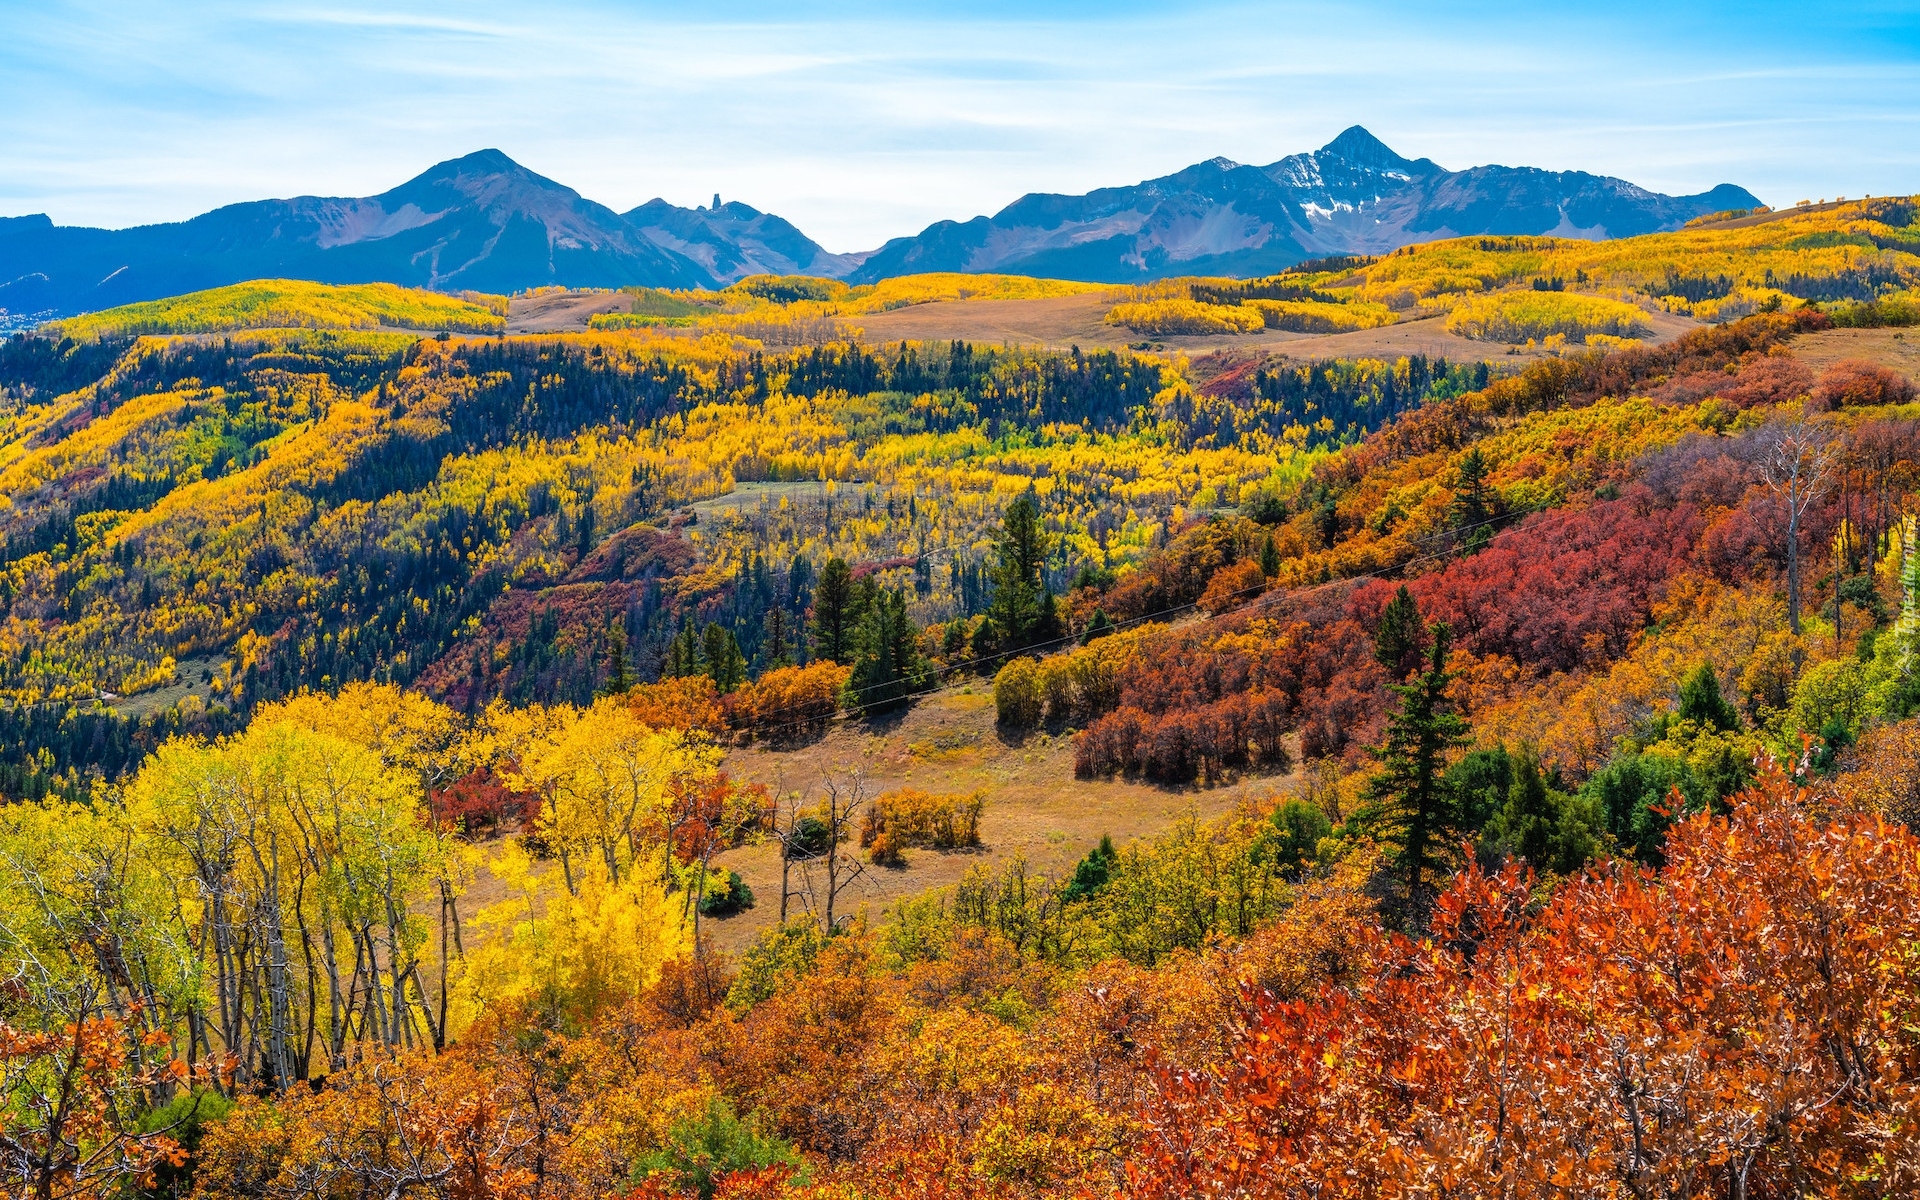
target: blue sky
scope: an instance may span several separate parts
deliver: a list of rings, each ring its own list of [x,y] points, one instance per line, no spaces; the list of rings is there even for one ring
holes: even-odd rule
[[[1136,3],[638,4],[608,0],[226,3],[8,0],[0,6],[0,214],[46,212],[63,224],[123,225],[183,218],[226,202],[309,193],[359,195],[385,190],[439,160],[490,146],[619,210],[657,195],[690,206],[719,193],[786,216],[832,250],[865,249],[938,219],[995,211],[1025,191],[1079,191],[1156,176],[1217,154],[1257,164],[1321,145],[1350,123],[1364,124],[1400,152],[1455,168],[1486,162],[1599,171],[1672,193],[1738,182],[1768,201],[1920,191],[1920,2],[1528,5],[1474,2],[1173,5]]]

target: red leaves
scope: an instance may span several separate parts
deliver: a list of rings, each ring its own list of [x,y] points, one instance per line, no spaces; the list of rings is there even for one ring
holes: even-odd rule
[[[1426,618],[1448,620],[1463,647],[1481,655],[1500,654],[1530,666],[1560,671],[1623,653],[1647,620],[1653,600],[1669,578],[1687,563],[1704,526],[1698,511],[1689,503],[1660,508],[1637,488],[1619,500],[1598,503],[1585,510],[1545,513],[1496,538],[1484,551],[1407,583]],[[1375,618],[1396,585],[1376,580],[1354,595],[1353,612],[1364,623]]]
[[[459,830],[470,834],[503,829],[518,830],[538,815],[541,799],[536,795],[513,791],[489,769],[483,768],[467,774],[446,787],[433,789],[428,798],[431,817],[436,827]]]
[[[1231,1065],[1215,1072],[1164,1071],[1152,1111],[1153,1147],[1133,1168],[1138,1196],[1367,1196],[1611,1194],[1890,1195],[1919,1185],[1920,1042],[1907,1021],[1920,995],[1908,948],[1920,940],[1920,840],[1865,813],[1813,821],[1801,792],[1773,768],[1724,821],[1701,816],[1675,829],[1659,876],[1616,864],[1573,882],[1531,919],[1526,878],[1466,873],[1435,911],[1432,937],[1421,943],[1380,935],[1374,973],[1307,1005],[1254,1000]]]
[[[1813,407],[1827,412],[1845,407],[1860,407],[1907,403],[1915,397],[1915,387],[1907,378],[1888,368],[1872,362],[1857,360],[1844,360],[1829,368],[1813,392]]]

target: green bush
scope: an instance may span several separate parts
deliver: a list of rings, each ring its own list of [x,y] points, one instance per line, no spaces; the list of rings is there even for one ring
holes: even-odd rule
[[[809,920],[795,920],[763,932],[741,955],[739,972],[728,991],[727,1006],[737,1012],[743,1012],[778,993],[787,983],[805,973],[817,958],[825,940],[815,923]]]
[[[1103,835],[1100,843],[1077,864],[1073,876],[1062,889],[1062,899],[1066,902],[1086,900],[1105,887],[1118,854],[1109,836]]]
[[[1319,842],[1331,834],[1331,822],[1318,805],[1301,797],[1289,797],[1277,808],[1271,819],[1278,832],[1274,850],[1283,869],[1290,873],[1297,872],[1317,861]]]
[[[725,891],[716,891],[709,889],[700,901],[700,910],[705,916],[724,917],[752,908],[755,903],[754,894],[737,871],[728,870],[727,875],[727,887]]]
[[[1659,866],[1664,860],[1662,849],[1666,832],[1676,818],[1705,807],[1711,800],[1710,790],[1684,759],[1661,754],[1631,754],[1614,760],[1588,780],[1578,794],[1596,805],[1610,833],[1621,848],[1640,861]],[[1670,802],[1670,793],[1677,787],[1681,802],[1676,806]]]
[[[1481,831],[1480,852],[1492,860],[1522,859],[1537,871],[1569,874],[1604,853],[1608,840],[1601,803],[1591,795],[1570,795],[1548,788],[1536,754],[1525,750],[1510,757],[1512,778],[1505,803]]]
[[[806,1165],[792,1145],[777,1138],[762,1134],[754,1117],[738,1118],[724,1098],[712,1097],[703,1111],[670,1127],[663,1147],[641,1159],[638,1165],[636,1184],[648,1178],[662,1178],[678,1192],[692,1191],[705,1200],[710,1200],[723,1177],[735,1172],[760,1170],[774,1166],[786,1166],[798,1175]]]
[[[155,1168],[152,1187],[143,1190],[141,1194],[159,1196],[185,1196],[193,1191],[196,1155],[206,1129],[224,1119],[234,1106],[234,1101],[211,1089],[197,1089],[178,1094],[166,1104],[148,1111],[139,1122],[140,1131],[148,1133],[165,1133],[189,1153],[185,1162],[178,1166],[164,1162]]]

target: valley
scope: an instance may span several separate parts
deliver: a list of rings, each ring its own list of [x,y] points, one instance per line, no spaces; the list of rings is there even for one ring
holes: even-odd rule
[[[1137,780],[1074,780],[1072,728],[1011,735],[996,722],[991,687],[961,682],[928,694],[896,718],[837,724],[820,740],[795,748],[754,745],[729,751],[724,766],[736,778],[809,803],[830,776],[845,787],[856,776],[870,798],[913,787],[945,793],[985,793],[980,847],[953,851],[910,851],[901,867],[870,866],[849,888],[847,906],[879,925],[900,902],[956,884],[970,871],[995,872],[1017,857],[1038,876],[1061,878],[1106,836],[1121,845],[1155,838],[1182,820],[1214,821],[1243,804],[1271,806],[1299,784],[1291,774],[1254,773],[1213,788],[1168,789]],[[716,945],[737,954],[778,923],[782,860],[778,840],[729,851],[715,860],[719,867],[739,871],[757,898],[754,909],[710,923]],[[795,878],[795,907],[811,899]]]
[[[1672,198],[1627,197],[1667,227],[1613,239],[1481,232],[1237,274],[1118,280],[950,270],[863,280],[727,264],[712,213],[772,244],[785,233],[744,204],[647,215],[704,274],[468,289],[265,277],[66,316],[0,342],[0,941],[18,980],[0,1000],[0,1085],[25,1096],[70,1065],[98,1119],[85,1136],[121,1157],[98,1178],[139,1191],[143,1171],[192,1170],[176,1192],[216,1200],[356,1194],[431,1162],[447,1194],[648,1200],[1264,1195],[1271,1179],[1355,1179],[1350,1195],[1420,1195],[1440,1173],[1478,1194],[1608,1193],[1624,1175],[1733,1160],[1835,1197],[1903,1194],[1920,1142],[1881,1116],[1914,1103],[1911,946],[1920,936],[1920,677],[1920,229],[1911,199],[1887,198],[1687,226]],[[1335,161],[1470,184],[1347,135],[1289,168],[1300,187],[1336,189]],[[1638,1161],[1618,1075],[1627,1053],[1638,1096],[1687,1092],[1690,1115],[1640,1127],[1660,1151]],[[315,206],[325,219],[383,226],[398,209]],[[1480,1154],[1510,1122],[1534,1158]],[[0,1107],[0,1131],[39,1128],[19,1103]],[[421,187],[468,188],[489,159]],[[606,220],[573,197],[555,221]],[[1835,1029],[1874,1054],[1835,1059]]]

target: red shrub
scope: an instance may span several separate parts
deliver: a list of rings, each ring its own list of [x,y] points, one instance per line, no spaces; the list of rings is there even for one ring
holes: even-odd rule
[[[1689,560],[1704,523],[1691,503],[1659,508],[1643,487],[1627,497],[1576,511],[1560,510],[1540,515],[1497,537],[1484,551],[1407,583],[1426,618],[1448,620],[1460,645],[1480,654],[1498,654],[1551,670],[1568,670],[1596,658],[1619,656],[1648,618],[1652,601],[1673,573]],[[1370,629],[1397,584],[1375,580],[1354,595],[1353,612]]]
[[[510,790],[490,769],[481,769],[464,776],[445,787],[431,790],[428,797],[429,811],[434,823],[441,828],[460,830],[470,835],[517,831],[537,816],[540,806],[539,796]]]
[[[1874,812],[1809,813],[1809,800],[1774,768],[1721,819],[1700,815],[1674,828],[1659,875],[1616,864],[1568,881],[1543,906],[1518,868],[1489,879],[1470,867],[1438,905],[1428,940],[1368,931],[1356,955],[1368,968],[1311,998],[1287,1003],[1248,985],[1226,1062],[1189,1054],[1163,1061],[1143,1109],[1146,1143],[1128,1164],[1130,1197],[1230,1197],[1637,1196],[1911,1196],[1920,1185],[1920,1137],[1908,1115],[1920,1107],[1920,1040],[1909,1017],[1920,997],[1905,951],[1920,935],[1920,840]]]
[[[1881,365],[1861,360],[1846,360],[1836,364],[1827,371],[1813,392],[1813,407],[1823,411],[1833,411],[1845,407],[1863,407],[1908,403],[1915,397],[1914,384],[1904,376]]]

